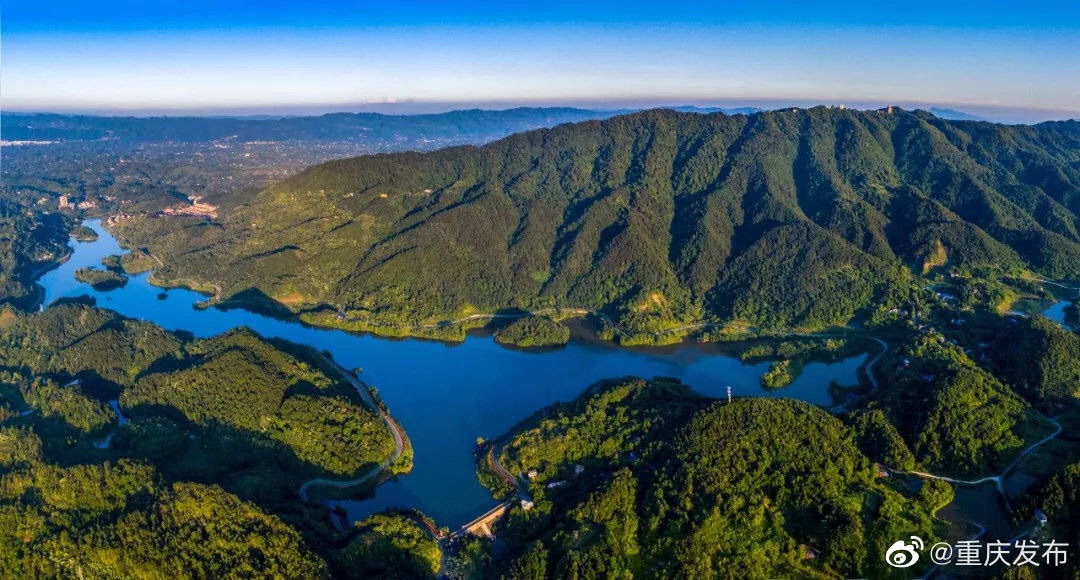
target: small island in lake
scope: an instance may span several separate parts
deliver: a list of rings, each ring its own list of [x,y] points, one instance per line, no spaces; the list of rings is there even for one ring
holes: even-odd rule
[[[127,283],[127,278],[124,274],[108,269],[99,269],[88,267],[84,267],[76,270],[74,276],[78,281],[89,284],[96,290],[103,291],[110,290],[122,287]]]
[[[92,229],[86,226],[80,225],[73,228],[70,235],[77,241],[87,243],[96,241],[98,237],[97,233]]]
[[[766,388],[781,388],[790,385],[802,369],[802,363],[794,363],[789,359],[777,360],[772,364],[767,372],[762,375],[761,380],[761,385]]]

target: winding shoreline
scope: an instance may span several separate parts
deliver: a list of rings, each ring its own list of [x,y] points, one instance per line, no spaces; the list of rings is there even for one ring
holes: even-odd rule
[[[362,476],[351,479],[343,480],[324,478],[314,478],[303,483],[298,490],[298,494],[303,501],[307,501],[311,498],[309,492],[312,487],[350,488],[361,485],[380,475],[399,460],[409,442],[403,430],[391,416],[378,405],[364,384],[350,372],[328,357],[324,357],[326,361],[336,369],[354,388],[367,405],[376,411],[394,437],[395,450],[391,457]]]

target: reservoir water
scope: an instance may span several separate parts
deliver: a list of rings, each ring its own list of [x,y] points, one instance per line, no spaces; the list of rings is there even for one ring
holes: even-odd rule
[[[1043,312],[1043,315],[1052,320],[1067,328],[1067,324],[1065,320],[1065,309],[1069,306],[1071,302],[1066,300],[1062,300],[1055,303]]]
[[[574,398],[589,385],[603,378],[630,376],[676,376],[700,393],[722,398],[729,384],[736,396],[773,396],[795,398],[821,405],[832,404],[827,387],[833,379],[846,386],[857,383],[856,369],[867,359],[865,354],[829,364],[810,363],[791,386],[767,392],[758,383],[769,364],[748,364],[704,346],[689,344],[663,349],[628,349],[576,340],[558,350],[532,352],[503,348],[488,337],[470,336],[461,344],[452,345],[422,340],[394,340],[310,327],[241,310],[196,309],[192,306],[206,297],[184,289],[167,290],[167,299],[158,299],[163,290],[148,283],[146,274],[131,276],[125,287],[101,293],[73,279],[74,270],[84,266],[100,266],[101,257],[125,252],[97,219],[86,222],[100,237],[92,243],[73,242],[74,253],[64,264],[40,277],[47,305],[58,298],[90,295],[102,307],[173,330],[186,330],[199,337],[211,336],[244,325],[267,337],[278,337],[328,351],[344,368],[363,368],[361,379],[375,387],[415,447],[413,472],[379,486],[373,499],[339,502],[354,520],[389,507],[414,507],[432,516],[442,525],[457,527],[494,505],[492,498],[475,478],[472,453],[477,437],[494,438],[546,405]]]

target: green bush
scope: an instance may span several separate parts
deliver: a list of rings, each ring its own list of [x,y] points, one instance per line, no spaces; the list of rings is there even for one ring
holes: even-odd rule
[[[78,225],[71,229],[71,236],[80,242],[92,242],[98,239],[97,233],[92,229],[82,225]]]
[[[442,554],[439,545],[427,529],[406,516],[394,514],[376,514],[356,524],[360,533],[340,552],[338,574],[344,578],[420,578],[433,576],[439,571]]]
[[[784,360],[776,361],[772,364],[767,372],[763,374],[760,380],[762,386],[766,388],[779,388],[784,387],[793,382],[799,370],[798,366],[793,364],[791,360]]]

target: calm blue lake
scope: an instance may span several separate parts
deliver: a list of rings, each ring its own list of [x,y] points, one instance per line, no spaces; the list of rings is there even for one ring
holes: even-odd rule
[[[1056,302],[1043,312],[1043,315],[1063,326],[1066,326],[1065,317],[1065,310],[1072,302],[1063,299],[1062,301]]]
[[[494,501],[476,480],[471,453],[477,437],[495,438],[545,405],[574,398],[586,387],[600,379],[632,375],[649,378],[660,375],[677,377],[701,393],[722,398],[729,384],[735,396],[783,396],[822,405],[832,404],[827,389],[832,379],[846,385],[857,384],[856,369],[867,359],[865,354],[831,364],[811,363],[790,387],[766,392],[758,383],[768,364],[746,364],[701,345],[688,344],[666,349],[622,349],[577,339],[558,351],[530,352],[503,348],[488,337],[470,337],[457,346],[421,340],[394,340],[313,328],[240,310],[194,309],[193,304],[206,298],[184,289],[168,290],[165,301],[157,297],[163,290],[147,283],[147,274],[132,276],[124,288],[101,293],[75,280],[72,273],[81,266],[100,266],[101,257],[125,252],[96,219],[86,223],[99,234],[97,242],[73,243],[74,253],[68,261],[41,277],[47,304],[60,297],[91,295],[102,307],[173,330],[185,330],[203,338],[245,325],[266,337],[278,337],[328,351],[346,368],[362,367],[361,379],[375,387],[411,440],[415,451],[413,472],[380,486],[374,499],[340,502],[354,520],[395,505],[417,508],[434,517],[442,525],[457,527],[491,507]]]

